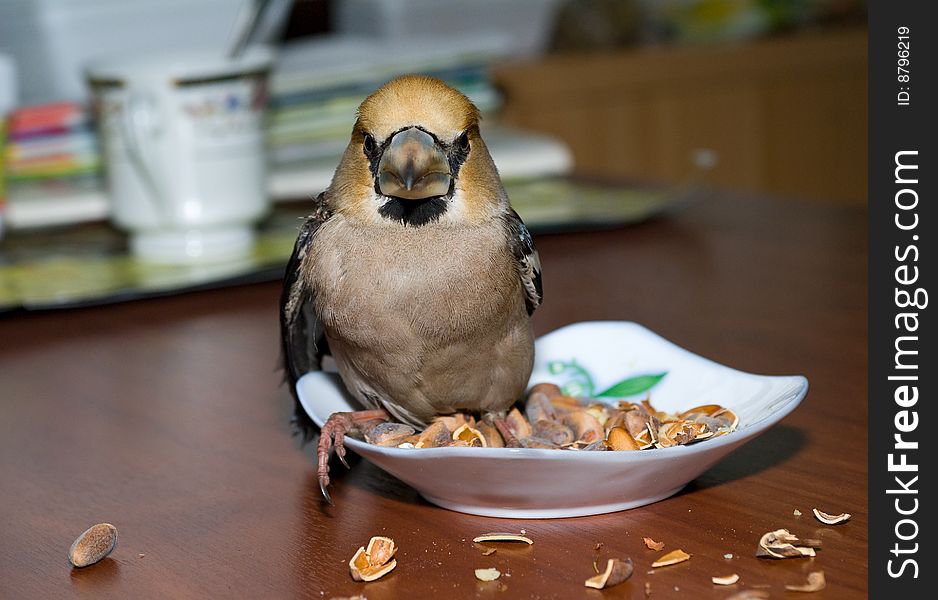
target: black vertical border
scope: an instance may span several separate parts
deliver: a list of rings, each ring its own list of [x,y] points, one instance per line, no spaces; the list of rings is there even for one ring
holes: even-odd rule
[[[929,298],[926,308],[897,307],[896,289],[912,292],[919,287],[930,293],[936,267],[933,259],[934,237],[938,235],[934,206],[938,164],[935,141],[938,106],[933,79],[938,76],[938,21],[925,13],[934,13],[932,2],[872,0],[868,2],[869,34],[869,372],[869,598],[938,598],[934,581],[938,572],[931,512],[936,508],[924,488],[934,486],[938,449],[935,410],[938,369],[934,353],[925,350],[936,343],[930,303],[938,298]],[[909,27],[909,82],[898,81],[899,27]],[[918,183],[896,183],[896,153],[916,150],[918,155],[906,155],[903,162],[918,164],[917,178],[910,169],[900,172],[904,179],[916,178]],[[905,441],[918,443],[918,449],[895,450],[897,427],[914,422],[911,411],[917,413],[918,425],[913,431],[901,433]],[[919,395],[914,406],[900,406],[894,398],[898,385],[916,385]],[[903,363],[917,363],[918,369],[896,370],[896,341],[898,336],[916,336],[901,342],[901,348],[919,353],[903,355]],[[900,462],[899,453],[906,454],[908,463],[918,465],[917,472],[889,472],[889,454],[894,454],[893,462]],[[917,312],[917,331],[906,332],[907,319],[897,328],[897,314]],[[909,277],[917,266],[919,278],[914,284],[897,284],[897,268],[907,265],[901,276]],[[902,204],[911,204],[914,195],[902,189],[913,189],[919,198],[916,208],[905,211],[896,206],[897,193]],[[906,226],[914,221],[912,212],[918,216],[918,227],[905,232],[896,225],[897,215]],[[895,494],[887,491],[901,489],[896,476],[917,493]],[[918,381],[890,381],[892,375],[917,375]],[[899,91],[909,92],[908,106],[900,105]],[[915,560],[918,578],[912,565],[902,561]],[[914,509],[915,513],[904,515],[897,511]],[[910,411],[905,417],[899,416],[902,410]]]

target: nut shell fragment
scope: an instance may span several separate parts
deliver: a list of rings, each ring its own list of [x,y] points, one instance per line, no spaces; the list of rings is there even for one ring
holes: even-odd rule
[[[523,542],[530,545],[534,543],[531,539],[523,535],[511,533],[492,532],[494,533],[486,533],[473,538],[473,542]]]
[[[460,426],[453,432],[452,439],[454,442],[461,441],[472,447],[487,447],[488,443],[483,434],[478,430],[471,427],[468,423]]]
[[[415,429],[408,425],[398,423],[382,422],[366,432],[364,437],[368,443],[380,446],[390,447],[397,446],[405,442],[406,439],[415,434]]]
[[[837,515],[832,515],[821,511],[814,507],[813,512],[818,520],[828,525],[836,525],[847,521],[852,516],[848,513],[844,513]]]
[[[547,394],[537,391],[533,391],[529,397],[525,409],[525,414],[530,423],[535,423],[540,420],[544,420],[555,421],[557,418],[557,414]]]
[[[536,393],[542,393],[549,399],[559,396],[562,396],[562,391],[560,387],[552,383],[540,383],[533,386],[530,390],[529,397],[534,395]]]
[[[800,585],[786,585],[785,589],[790,591],[801,592],[816,592],[822,590],[826,587],[826,580],[823,571],[815,571],[808,574],[807,583]]]
[[[739,575],[735,573],[727,576],[715,576],[711,578],[713,584],[718,585],[724,585],[726,586],[736,584],[739,580]]]
[[[629,432],[622,427],[613,427],[609,432],[606,438],[606,445],[611,449],[615,451],[638,450],[642,447]]]
[[[379,566],[388,562],[394,555],[397,549],[395,542],[391,538],[376,536],[371,538],[366,549],[366,553],[370,566]]]
[[[373,581],[382,577],[394,569],[398,563],[392,558],[398,548],[391,538],[375,536],[368,543],[367,548],[363,546],[358,549],[349,562],[350,574],[355,581]]]
[[[647,548],[657,551],[661,551],[664,548],[665,544],[664,542],[658,542],[648,537],[643,537],[643,540]]]
[[[781,558],[806,557],[812,557],[816,556],[814,548],[805,545],[795,536],[785,529],[781,529],[764,534],[760,540],[756,555],[758,557]]]
[[[569,412],[563,415],[563,423],[572,429],[576,437],[576,440],[588,444],[605,439],[605,433],[601,424],[594,416],[586,412]]]
[[[586,580],[584,584],[587,587],[598,589],[615,586],[627,580],[633,574],[633,564],[630,558],[623,560],[613,558],[608,560],[605,571],[597,575]]]
[[[450,445],[452,441],[451,433],[447,426],[443,420],[436,420],[421,433],[415,447],[418,448],[427,448],[444,447]]]
[[[687,553],[680,549],[678,549],[664,555],[651,564],[653,568],[672,565],[689,560],[691,556]]]
[[[495,568],[484,568],[482,569],[475,569],[474,573],[476,578],[481,581],[493,581],[499,578],[502,574]]]
[[[505,444],[503,439],[497,428],[491,423],[482,419],[476,425],[476,430],[484,437],[487,447],[498,448],[503,448]]]
[[[531,425],[527,420],[520,412],[517,408],[513,408],[508,414],[505,421],[512,434],[519,440],[530,436],[534,433]]]
[[[357,577],[355,571],[352,574],[354,580],[368,582],[376,580],[391,572],[396,566],[397,561],[393,559],[388,563],[382,566],[368,567],[358,572]]]
[[[549,440],[532,435],[519,440],[521,447],[528,448],[553,449],[557,449],[560,447]]]
[[[565,444],[572,443],[575,439],[575,434],[570,428],[557,421],[546,419],[534,420],[533,431],[534,436],[548,441],[557,446],[561,446]]]
[[[93,564],[105,558],[114,548],[117,542],[117,529],[111,523],[99,523],[86,530],[74,541],[69,550],[68,557],[71,564],[76,567],[85,567]]]

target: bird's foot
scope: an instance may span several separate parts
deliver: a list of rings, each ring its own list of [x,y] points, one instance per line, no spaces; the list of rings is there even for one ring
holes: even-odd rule
[[[333,413],[323,425],[320,434],[317,450],[318,467],[317,471],[322,494],[325,499],[329,504],[334,504],[328,492],[329,478],[329,467],[328,463],[331,450],[334,446],[336,453],[343,465],[349,468],[345,458],[344,436],[350,431],[356,429],[362,424],[378,420],[383,421],[390,419],[389,413],[382,409],[361,411]]]

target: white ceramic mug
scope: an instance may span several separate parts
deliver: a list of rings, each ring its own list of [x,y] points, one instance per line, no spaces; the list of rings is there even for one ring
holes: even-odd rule
[[[144,258],[165,262],[223,258],[247,254],[253,245],[255,222],[269,210],[263,128],[267,75],[274,55],[268,48],[252,48],[238,60],[228,60],[217,54],[192,52],[98,62],[87,70],[95,96],[115,224],[129,232],[132,252]]]

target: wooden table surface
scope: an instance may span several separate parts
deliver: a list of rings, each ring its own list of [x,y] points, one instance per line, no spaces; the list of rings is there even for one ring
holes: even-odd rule
[[[763,589],[774,598],[866,598],[867,556],[866,212],[860,209],[727,196],[709,200],[672,217],[625,229],[537,236],[544,269],[545,302],[534,318],[538,335],[579,319],[636,320],[694,352],[743,370],[771,374],[803,373],[810,381],[810,391],[797,411],[663,502],[610,515],[556,520],[505,520],[464,515],[431,506],[405,485],[364,461],[353,459],[351,472],[334,465],[334,508],[321,503],[310,446],[302,447],[290,434],[291,399],[278,371],[277,284],[262,284],[96,308],[7,316],[0,325],[0,598],[325,598],[363,594],[370,600],[401,598],[644,598],[650,582],[651,598],[726,598],[741,590]],[[390,535],[399,545],[397,570],[375,583],[355,583],[348,574],[347,560],[373,535]],[[103,520],[117,525],[121,539],[111,557],[86,569],[71,569],[65,557],[70,544],[86,527]],[[753,556],[761,534],[779,528],[824,541],[817,558],[774,561]],[[584,588],[600,542],[602,557],[632,557],[636,573],[623,585],[601,592]],[[502,547],[486,558],[470,539],[485,531],[523,529],[536,541],[532,547]],[[648,573],[657,554],[643,546],[643,535],[691,553],[690,561]],[[824,570],[828,588],[810,596],[785,591],[784,585],[802,583],[811,570]],[[826,527],[811,517],[811,508],[854,515],[845,525]],[[504,574],[497,583],[476,582],[472,569],[494,565]],[[738,572],[741,583],[728,588],[713,586],[710,577]]]

